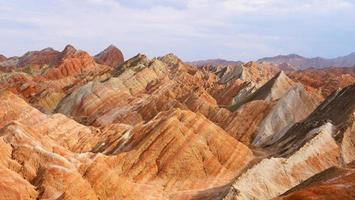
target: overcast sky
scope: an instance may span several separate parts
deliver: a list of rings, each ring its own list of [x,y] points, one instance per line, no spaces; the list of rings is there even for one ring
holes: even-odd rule
[[[355,0],[183,0],[46,0],[0,0],[0,54],[7,56],[21,55],[30,50],[37,50],[49,47],[61,50],[68,43],[94,54],[111,44],[120,48],[127,58],[141,52],[151,57],[159,56],[172,52],[187,61],[211,58],[219,58],[248,61],[262,57],[293,53],[310,56],[334,57],[347,54],[355,51]]]

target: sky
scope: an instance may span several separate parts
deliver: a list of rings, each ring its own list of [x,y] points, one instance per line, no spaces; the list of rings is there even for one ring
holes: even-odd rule
[[[62,50],[66,44],[71,44],[94,55],[111,44],[115,45],[122,50],[127,59],[139,53],[143,53],[151,57],[161,56],[171,52],[186,61],[217,58],[247,61],[269,56],[294,53],[310,57],[320,56],[329,58],[348,54],[355,51],[355,0],[164,0],[0,0],[0,54],[7,56],[23,55],[28,50],[39,50],[47,47]]]

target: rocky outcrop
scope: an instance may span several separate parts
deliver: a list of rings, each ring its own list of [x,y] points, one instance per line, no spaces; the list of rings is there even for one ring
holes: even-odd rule
[[[5,127],[10,124],[14,121],[24,127],[27,127],[36,130],[36,134],[42,134],[47,136],[69,150],[74,151],[81,151],[85,152],[90,150],[90,147],[78,147],[81,146],[77,143],[77,139],[85,135],[89,136],[93,134],[91,129],[80,124],[60,114],[46,115],[34,108],[29,105],[23,100],[17,97],[13,94],[9,92],[2,92],[1,97],[0,107],[3,112],[0,115],[1,122],[0,124],[0,128]]]
[[[94,56],[95,61],[100,64],[107,65],[112,67],[115,68],[124,63],[124,58],[122,52],[116,47],[112,45],[106,48],[106,49]]]
[[[297,84],[289,89],[277,102],[269,112],[267,116],[263,120],[260,124],[254,140],[253,141],[253,145],[258,146],[275,141],[282,137],[285,132],[294,124],[303,120],[312,112],[313,112],[318,104],[317,100],[305,91],[302,85]],[[280,89],[276,91],[267,98],[273,98],[278,97]]]
[[[148,123],[138,125],[134,127],[120,125],[108,127],[104,130],[100,131],[85,127],[59,114],[48,116],[31,107],[25,102],[9,92],[1,93],[0,109],[4,111],[0,117],[2,122],[0,134],[12,157],[2,157],[2,161],[10,171],[10,163],[22,163],[21,171],[13,171],[38,188],[38,195],[35,191],[27,194],[42,198],[49,198],[60,197],[65,199],[74,198],[96,199],[97,197],[104,198],[119,198],[136,199],[141,197],[141,191],[147,188],[151,191],[149,195],[166,194],[161,198],[182,199],[198,196],[200,192],[228,184],[231,180],[237,176],[253,157],[252,152],[247,147],[230,136],[222,129],[211,122],[202,115],[187,111],[176,109],[161,113]],[[88,153],[84,154],[72,153],[76,152],[87,152],[89,151],[106,153],[108,157],[100,154],[94,158]],[[107,193],[106,184],[115,189]],[[75,186],[67,187],[74,182]],[[133,193],[126,193],[129,189]],[[111,178],[114,173],[116,178]]]
[[[3,177],[4,183],[8,182],[9,176],[13,177],[12,181],[16,181],[20,184],[14,189],[2,190],[2,196],[21,195],[25,199],[34,199],[38,198],[45,199],[57,198],[70,199],[77,198],[96,199],[95,193],[90,189],[90,185],[82,177],[83,170],[81,161],[90,154],[77,157],[71,151],[85,151],[85,147],[80,147],[78,141],[81,136],[92,133],[90,129],[79,124],[63,116],[56,115],[50,116],[46,116],[30,106],[21,99],[8,92],[2,92],[1,95],[0,107],[2,111],[0,115],[0,151],[2,155],[0,163],[1,167],[8,171],[7,176]]]
[[[268,63],[263,63],[249,62],[243,65],[243,72],[241,75],[241,79],[244,80],[255,83],[256,87],[259,87],[263,85],[278,73],[280,72],[280,69],[276,66],[272,65]]]
[[[74,89],[92,80],[100,80],[107,79],[108,74],[112,71],[111,67],[104,65],[100,65],[96,64],[92,57],[85,52],[76,49],[68,44],[62,52],[58,52],[52,49],[48,48],[41,51],[37,51],[29,53],[19,59],[27,66],[20,66],[10,72],[5,72],[1,74],[0,82],[1,80],[0,88],[10,90],[20,95],[37,108],[46,113],[52,113],[55,109],[60,101]]]
[[[355,197],[354,191],[355,187],[354,185],[355,175],[355,167],[354,162],[344,167],[333,167],[326,170],[308,179],[304,182],[296,187],[290,190],[277,199],[289,200],[302,199],[354,199]]]
[[[24,180],[21,176],[5,167],[2,165],[0,165],[0,181],[1,179],[0,186],[0,193],[2,194],[1,198],[5,200],[19,199],[30,200],[34,199],[38,196],[38,192],[36,191],[34,186],[29,183],[28,181]]]
[[[226,83],[232,80],[239,79],[250,82],[254,83],[254,85],[259,86],[263,85],[265,83],[273,77],[279,70],[277,67],[266,63],[264,63],[248,62],[248,63],[236,65],[220,66],[207,66],[201,67],[204,69],[215,73],[219,78],[219,82],[222,83]]]
[[[8,59],[4,56],[4,55],[0,54],[0,62],[2,62],[6,60]]]
[[[323,124],[328,121],[340,130],[337,134],[337,138],[341,138],[344,134],[344,130],[346,130],[348,126],[351,127],[351,120],[353,120],[353,114],[355,109],[354,98],[355,85],[351,85],[341,90],[335,92],[329,97],[321,104],[317,108],[314,112],[311,113],[309,117],[300,123],[296,124],[292,127],[278,140],[271,144],[267,145],[281,155],[288,155],[296,150],[314,136],[308,134],[311,130]]]
[[[300,123],[293,126],[285,133],[276,140],[269,140],[269,143],[264,145],[264,149],[272,154],[268,157],[263,159],[245,172],[234,183],[231,190],[225,199],[270,199],[278,196],[301,183],[307,179],[331,167],[340,165],[351,162],[353,158],[350,154],[353,154],[353,146],[351,147],[349,135],[353,134],[352,130],[354,119],[355,104],[354,103],[354,85],[335,93],[325,101],[305,120]],[[270,167],[269,173],[264,173],[264,170]],[[343,138],[347,138],[345,143]],[[258,177],[257,182],[254,177]]]
[[[195,114],[190,111],[185,111],[177,109],[161,113],[148,123],[136,126],[134,129],[127,133],[127,141],[124,146],[119,146],[112,152],[118,156],[104,157],[98,157],[87,171],[86,176],[90,181],[97,194],[105,199],[116,198],[137,199],[144,195],[146,199],[185,199],[195,195],[204,190],[227,184],[235,177],[236,177],[252,158],[252,152],[245,146],[234,139],[220,128],[212,123],[203,116],[199,114]],[[136,190],[146,188],[151,192],[144,194],[140,193]],[[112,190],[108,191],[106,189],[109,185]],[[160,192],[161,197],[154,196]],[[121,184],[116,184],[119,179]],[[131,190],[130,194],[125,192]],[[102,174],[102,169],[106,172]]]
[[[7,72],[12,70],[16,67],[19,60],[19,57],[11,57],[9,58],[8,58],[0,62],[0,67],[1,71],[7,71]]]
[[[259,89],[252,95],[251,101],[254,100],[258,100],[275,101],[281,98],[291,87],[295,85],[295,83],[287,77],[284,73],[285,72],[280,72]]]
[[[305,85],[306,89],[314,93],[318,92],[320,96],[324,98],[328,97],[331,93],[340,88],[343,88],[352,84],[355,82],[355,66],[350,68],[335,68],[315,69],[313,68],[300,71],[296,71],[287,73],[290,78]]]
[[[296,152],[287,158],[277,157],[266,158],[244,173],[236,180],[232,187],[233,188],[226,199],[271,199],[276,197],[314,175],[328,168],[339,164],[340,149],[332,137],[334,133],[334,127],[329,123],[317,129],[312,130],[311,133],[318,135],[303,146]],[[264,173],[266,169],[269,173]],[[258,180],[255,180],[256,176]]]
[[[282,97],[295,83],[286,76],[283,72],[280,72],[273,77],[273,78],[266,82],[266,83],[256,90],[255,86],[251,87],[251,85],[248,85],[240,91],[238,96],[234,98],[234,103],[230,108],[232,111],[237,109],[242,105],[255,100],[263,100],[271,102],[276,101]]]
[[[54,67],[58,65],[62,60],[69,56],[74,54],[77,50],[71,45],[67,45],[62,52],[57,51],[51,48],[46,48],[42,50],[38,51],[30,51],[26,53],[22,56],[17,58],[16,60],[12,58],[9,58],[8,61],[12,59],[14,64],[10,67],[25,68],[27,70],[31,69],[35,69],[40,70],[41,68],[50,67]]]
[[[91,124],[98,118],[104,115],[108,112],[112,113],[112,109],[116,108],[120,108],[120,106],[127,105],[132,99],[132,95],[136,95],[142,91],[144,91],[150,82],[162,78],[166,70],[166,66],[158,60],[150,61],[146,65],[140,64],[130,67],[132,62],[140,62],[138,61],[129,60],[122,68],[126,68],[116,77],[111,77],[110,79],[103,82],[97,81],[92,81],[79,88],[74,91],[60,103],[57,109],[58,112],[75,117],[79,121]],[[112,122],[114,119],[112,115],[112,120],[106,119]],[[138,56],[137,59],[141,60]]]
[[[296,73],[311,77],[306,71],[279,72],[278,66],[265,63],[251,62],[234,66],[206,66],[198,68],[185,63],[174,54],[168,54],[151,60],[141,53],[116,67],[115,49],[111,47],[94,57],[69,45],[61,52],[50,49],[28,53],[25,57],[11,58],[3,62],[28,63],[16,68],[1,68],[0,76],[0,198],[11,199],[173,199],[179,200],[198,199],[255,199],[292,198],[315,192],[328,192],[343,191],[345,197],[351,197],[352,191],[338,186],[342,183],[351,189],[351,176],[347,177],[354,158],[354,120],[354,85],[335,92],[317,107],[322,97],[320,91],[331,90],[347,85],[339,83],[344,81],[350,84],[352,80],[347,78],[351,70],[332,69],[321,75],[316,71],[314,77],[326,83],[327,72],[339,81],[335,87],[315,87],[288,75]],[[341,171],[328,179],[327,169],[335,167],[348,171],[345,176]]]
[[[93,58],[87,53],[83,51],[77,50],[73,47],[69,45],[65,47],[65,49],[61,52],[60,57],[61,57],[60,61],[57,66],[53,67],[55,68],[50,68],[46,73],[46,78],[51,79],[58,79],[69,76],[73,76],[79,74],[87,72],[85,71],[94,70],[91,68],[95,68],[96,64]]]
[[[47,48],[40,51],[34,51],[28,52],[21,57],[20,56],[19,60],[17,64],[17,67],[36,66],[40,67],[44,65],[46,65],[53,66],[57,64],[59,57],[60,52],[57,51],[51,48]]]
[[[355,149],[355,111],[352,116],[350,116],[348,121],[345,123],[347,124],[343,134],[341,136],[341,146],[343,162],[347,164],[355,160],[355,153],[354,155]]]
[[[302,85],[296,83],[291,80],[282,72],[280,72],[269,81],[254,92],[245,95],[244,98],[239,98],[234,105],[230,107],[230,110],[235,110],[235,119],[231,121],[231,125],[228,126],[228,130],[234,134],[231,135],[239,135],[243,141],[249,141],[255,146],[259,146],[267,141],[274,140],[280,137],[294,124],[301,121],[305,118],[315,109],[318,104],[316,99],[305,91]],[[238,128],[246,126],[247,130]],[[247,132],[240,132],[241,130],[245,130]]]
[[[271,103],[261,100],[256,100],[241,106],[238,110],[234,112],[234,115],[232,119],[228,124],[225,129],[229,133],[234,137],[245,144],[251,144],[255,137],[256,132],[259,128],[260,123],[265,119],[272,107]]]

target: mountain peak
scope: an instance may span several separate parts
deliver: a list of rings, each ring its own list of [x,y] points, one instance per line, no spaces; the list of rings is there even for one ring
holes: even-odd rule
[[[273,101],[278,99],[286,93],[295,83],[282,71],[281,71],[277,74],[269,81],[257,91],[255,93],[253,100],[268,100]]]
[[[41,52],[50,52],[55,51],[53,48],[49,47],[42,49]]]
[[[284,57],[293,58],[304,58],[304,57],[297,54],[292,53],[294,54],[289,54],[282,57]],[[281,58],[282,56],[281,54],[280,56]]]
[[[94,56],[94,58],[97,63],[107,65],[112,67],[116,67],[120,65],[124,62],[124,57],[121,51],[115,46],[111,44],[105,49],[101,52]]]
[[[62,52],[64,55],[69,55],[74,54],[77,50],[75,47],[70,44],[69,44],[67,45],[66,45]]]
[[[118,49],[115,45],[111,44],[105,49]]]
[[[287,63],[287,61],[297,59],[304,59],[304,57],[297,54],[293,54],[295,53],[291,54],[283,55],[279,55],[272,57],[265,57],[258,60],[258,62],[269,62],[273,63],[277,62],[277,64],[282,64],[283,62]]]
[[[5,55],[0,54],[0,62],[1,62],[7,59],[7,57],[3,56]]]
[[[178,58],[175,54],[171,53],[166,54],[165,56],[157,58],[160,60],[165,63],[169,64],[170,65],[177,65],[177,64],[182,62],[180,58]]]

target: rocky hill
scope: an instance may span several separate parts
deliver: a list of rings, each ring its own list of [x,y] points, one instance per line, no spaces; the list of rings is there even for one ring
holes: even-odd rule
[[[95,56],[69,45],[60,51],[49,48],[38,51],[31,51],[22,56],[9,58],[0,56],[0,199],[8,200],[17,199],[91,199],[95,200],[102,199],[194,200],[237,199],[354,199],[355,121],[355,74],[353,68],[340,68],[296,70],[286,70],[284,65],[261,62],[236,63],[229,65],[209,64],[198,67],[185,63],[173,54],[151,59],[141,53],[124,61],[122,52],[112,45]]]

